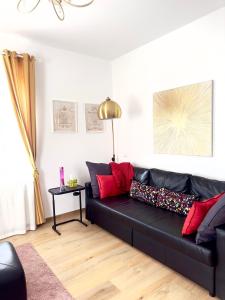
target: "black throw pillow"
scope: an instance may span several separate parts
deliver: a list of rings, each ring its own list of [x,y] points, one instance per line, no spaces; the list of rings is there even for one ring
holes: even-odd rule
[[[111,168],[109,165],[109,164],[102,163],[98,163],[88,162],[87,160],[86,164],[88,168],[90,174],[93,197],[96,198],[98,198],[100,194],[99,193],[99,188],[97,179],[96,175],[111,175]]]
[[[200,244],[206,242],[212,241],[216,239],[216,227],[220,225],[225,224],[225,193],[218,202],[212,206],[203,220],[198,229],[196,237],[196,244]]]

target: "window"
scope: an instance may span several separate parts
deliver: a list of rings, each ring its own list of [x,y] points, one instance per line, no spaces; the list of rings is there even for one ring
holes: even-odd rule
[[[11,185],[13,185],[17,182],[26,182],[27,178],[30,177],[31,172],[31,168],[26,151],[25,147],[22,140],[13,108],[10,97],[7,80],[2,59],[1,58],[0,65],[0,163],[0,175],[0,180],[2,181],[11,182]]]
[[[26,232],[26,230],[34,230],[36,226],[35,224],[34,191],[32,170],[26,150],[20,133],[10,97],[9,89],[2,58],[0,61],[0,239],[16,234],[21,234]]]

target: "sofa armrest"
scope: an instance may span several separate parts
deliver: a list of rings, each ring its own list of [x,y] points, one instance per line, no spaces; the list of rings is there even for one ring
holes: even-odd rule
[[[92,182],[86,182],[85,185],[85,194],[87,198],[93,198],[92,190],[91,183]]]
[[[217,258],[217,262],[215,278],[215,282],[216,296],[220,298],[221,299],[225,299],[225,224],[223,225],[221,225],[216,228],[216,240]]]
[[[93,222],[91,206],[92,206],[93,198],[91,183],[92,182],[86,182],[85,185],[85,213],[86,219],[92,222]]]

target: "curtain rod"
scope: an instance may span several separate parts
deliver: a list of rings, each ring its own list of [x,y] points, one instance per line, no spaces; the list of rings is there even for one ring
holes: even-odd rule
[[[7,55],[7,53],[3,51],[0,53],[3,55]],[[22,54],[18,54],[17,52],[16,56],[21,57],[22,57]]]
[[[23,57],[23,54],[17,53],[16,54],[16,56],[19,57]],[[7,54],[4,50],[0,53],[3,55],[7,55]],[[34,56],[29,54],[27,54],[31,57],[32,59],[32,57],[36,60]],[[11,52],[15,52],[16,51],[9,51]]]

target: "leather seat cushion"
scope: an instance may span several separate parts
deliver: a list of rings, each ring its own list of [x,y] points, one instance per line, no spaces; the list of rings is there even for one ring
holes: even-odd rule
[[[115,216],[122,219],[136,230],[146,234],[162,244],[181,252],[186,255],[191,257],[204,264],[211,266],[215,264],[214,258],[215,254],[214,244],[208,244],[196,245],[194,236],[188,237],[182,237],[181,232],[185,217],[179,215],[175,213],[151,206],[147,204],[138,201],[127,196],[118,196],[111,198],[107,198],[103,200],[98,199],[94,200],[96,205],[106,209],[110,213]]]

